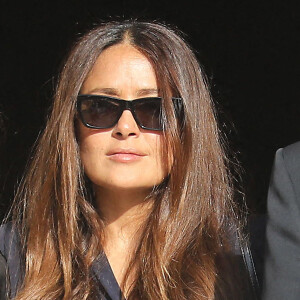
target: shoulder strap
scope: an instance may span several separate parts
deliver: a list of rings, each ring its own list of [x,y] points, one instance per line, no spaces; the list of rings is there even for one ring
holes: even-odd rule
[[[259,300],[260,298],[260,289],[258,280],[257,275],[255,269],[255,267],[250,248],[249,247],[245,242],[244,246],[240,241],[239,234],[238,235],[238,240],[240,249],[243,257],[244,263],[248,273],[250,281],[253,291],[255,299],[255,300]]]

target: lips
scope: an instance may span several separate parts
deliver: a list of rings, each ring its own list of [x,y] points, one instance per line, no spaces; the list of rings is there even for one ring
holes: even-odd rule
[[[141,160],[142,158],[146,156],[146,153],[140,151],[136,149],[130,148],[132,149],[114,149],[108,152],[107,155],[109,159],[114,161],[117,162],[127,163],[128,162],[133,162]]]

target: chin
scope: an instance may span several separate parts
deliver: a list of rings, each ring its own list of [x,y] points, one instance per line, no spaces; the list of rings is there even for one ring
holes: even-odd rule
[[[151,191],[156,184],[155,183],[151,184],[148,184],[138,183],[138,181],[133,182],[123,181],[122,182],[118,181],[119,182],[115,182],[103,183],[97,184],[97,186],[103,189],[118,191],[122,192],[131,191]]]
[[[128,176],[124,176],[116,178],[109,178],[109,180],[95,180],[91,179],[91,180],[94,184],[94,185],[103,190],[111,190],[123,192],[130,191],[145,191],[151,192],[154,186],[158,185],[159,184],[163,181],[163,177],[157,178],[156,181],[154,177],[148,179],[142,180],[141,176],[130,176],[126,175]]]

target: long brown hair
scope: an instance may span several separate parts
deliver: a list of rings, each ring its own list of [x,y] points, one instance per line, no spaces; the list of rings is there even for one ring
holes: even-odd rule
[[[214,299],[219,295],[226,299],[225,289],[231,290],[234,278],[228,274],[223,278],[217,263],[220,256],[229,251],[228,236],[229,229],[238,227],[234,214],[233,191],[222,140],[217,125],[213,105],[204,75],[194,54],[178,33],[161,24],[132,21],[106,23],[85,34],[74,46],[62,69],[56,89],[52,111],[45,130],[36,148],[34,156],[16,196],[13,217],[21,238],[21,253],[24,264],[24,278],[15,299],[93,299],[93,280],[90,275],[90,266],[102,250],[103,222],[93,206],[92,195],[83,174],[74,124],[76,117],[76,99],[82,84],[103,49],[127,40],[150,60],[155,70],[164,102],[166,124],[165,145],[173,153],[174,161],[168,178],[153,190],[154,205],[144,225],[140,240],[128,270],[127,275],[134,269],[136,276],[129,293],[128,299]],[[171,96],[181,97],[183,101],[183,115],[179,124],[174,112]],[[228,298],[235,299],[231,293]]]

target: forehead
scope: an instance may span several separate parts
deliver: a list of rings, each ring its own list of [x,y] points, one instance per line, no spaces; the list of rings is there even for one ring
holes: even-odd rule
[[[133,46],[126,43],[122,43],[110,47],[106,49],[100,54],[90,72],[84,82],[82,88],[85,91],[97,88],[110,88],[122,90],[127,89],[157,89],[157,80],[154,68],[148,58]]]

